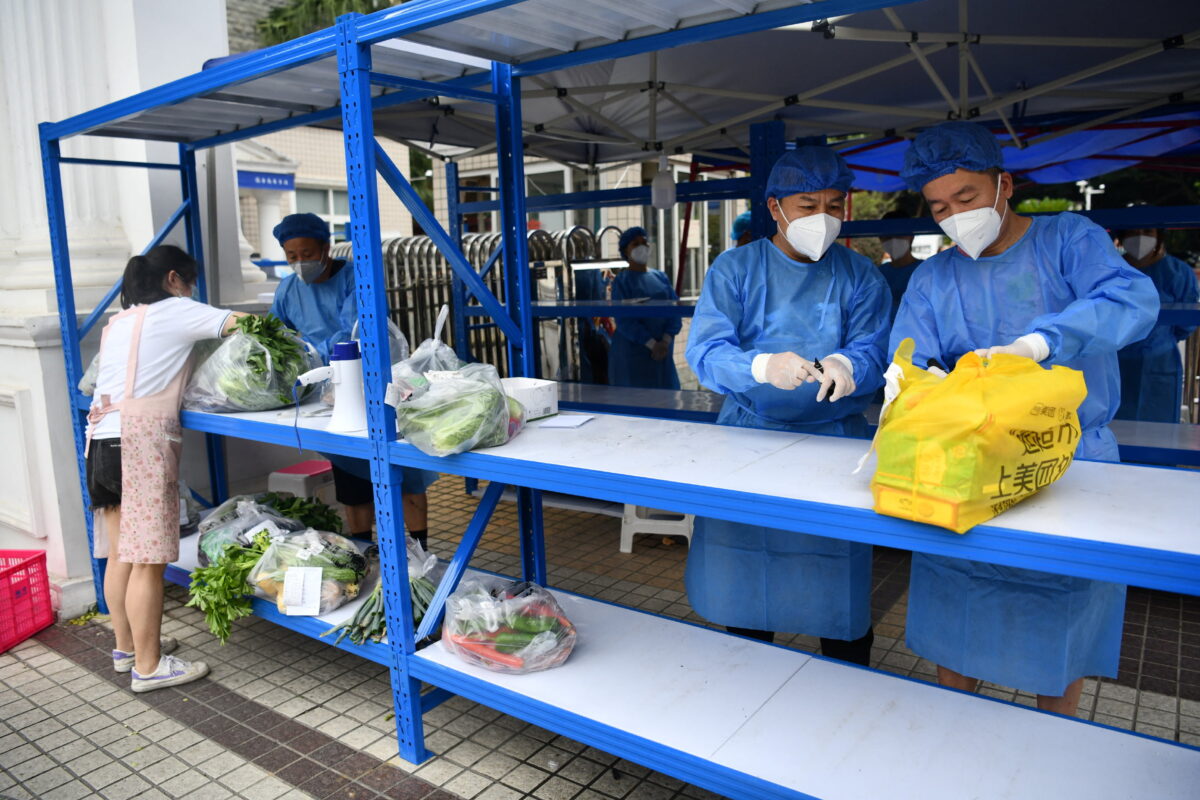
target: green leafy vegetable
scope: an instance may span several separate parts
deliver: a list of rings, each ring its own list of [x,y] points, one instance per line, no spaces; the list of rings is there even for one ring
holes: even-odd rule
[[[231,627],[233,622],[250,614],[252,607],[247,593],[249,589],[247,578],[271,542],[267,532],[260,532],[251,545],[244,547],[234,544],[227,545],[222,555],[208,567],[200,567],[192,572],[187,605],[203,612],[210,631],[224,644],[231,634]]]
[[[261,503],[273,508],[283,516],[297,520],[307,527],[317,530],[341,533],[343,525],[341,517],[334,508],[314,498],[292,497],[269,492],[262,496]]]

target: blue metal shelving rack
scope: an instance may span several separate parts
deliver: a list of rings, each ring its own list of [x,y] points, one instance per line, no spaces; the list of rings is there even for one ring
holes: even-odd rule
[[[506,270],[505,303],[491,294],[460,251],[457,224],[445,231],[375,140],[373,112],[430,97],[450,95],[494,105],[500,172],[499,198],[480,204],[462,204],[452,192],[452,217],[487,207],[500,209],[504,232],[503,255],[507,264],[526,264],[525,210],[646,202],[648,189],[525,200],[520,82],[523,77],[568,67],[895,4],[895,0],[834,0],[742,15],[513,65],[495,60],[488,70],[434,82],[376,71],[372,44],[517,4],[521,0],[421,0],[368,16],[348,15],[327,29],[57,122],[44,122],[39,128],[63,344],[82,491],[87,502],[82,453],[86,398],[74,393],[82,373],[79,345],[120,291],[117,285],[81,325],[76,312],[61,181],[61,166],[98,164],[179,171],[183,202],[149,246],[157,244],[182,219],[191,253],[203,264],[194,154],[199,150],[297,126],[340,120],[344,138],[362,343],[369,435],[365,438],[325,433],[305,434],[305,446],[367,458],[371,464],[391,641],[385,658],[377,649],[365,656],[390,665],[400,752],[410,762],[427,758],[420,715],[446,695],[442,691],[422,695],[412,668],[416,642],[438,621],[432,612],[415,635],[407,583],[399,486],[401,465],[434,466],[437,462],[396,441],[394,411],[382,402],[390,373],[382,343],[387,342],[387,308],[383,290],[376,173],[380,174],[449,260],[457,280],[456,297],[462,309],[471,297],[507,336],[513,374],[533,375],[535,318],[528,270]],[[168,120],[173,106],[212,92],[334,59],[339,83],[337,104],[203,136],[192,130],[174,137],[151,134],[130,120],[149,113]],[[539,475],[536,464],[498,463],[469,455],[453,462],[472,474],[492,480],[435,601],[443,600],[469,559],[506,484],[549,487],[564,477]],[[120,162],[63,157],[59,146],[63,139],[102,130],[111,135],[179,141],[179,163]],[[780,123],[758,125],[752,138],[750,178],[679,186],[679,200],[761,196],[767,168],[784,146]],[[282,427],[184,412],[185,426],[206,431],[211,478],[218,500],[224,489],[222,436],[277,442]],[[546,574],[539,491],[532,488],[518,489],[523,576],[544,583]],[[671,764],[672,754],[649,749],[645,763],[704,782],[703,763]],[[752,793],[767,789],[750,777],[717,771],[707,785]],[[859,236],[919,228],[922,222],[846,226]],[[532,708],[525,715],[561,728],[577,724],[547,708]],[[601,476],[590,489],[602,497],[630,488],[613,476]],[[419,670],[451,689],[459,679],[426,665]],[[658,489],[640,485],[634,499],[659,501]],[[862,536],[882,539],[895,524],[884,521]],[[497,707],[519,710],[520,700],[497,692]],[[1188,588],[1197,588],[1182,565],[1171,579]],[[1178,211],[1179,222],[1200,223],[1196,208]],[[767,215],[756,200],[755,224],[765,231]],[[103,566],[98,560],[93,570],[99,597]],[[584,740],[595,741],[606,732],[585,728]],[[698,493],[687,502],[721,504]],[[302,629],[292,618],[278,618],[279,623]],[[388,87],[390,94],[373,94],[372,86]],[[454,323],[464,327],[467,314],[459,314]],[[647,744],[630,737],[629,748]],[[202,271],[199,291],[207,297]],[[785,503],[777,513],[791,513]]]

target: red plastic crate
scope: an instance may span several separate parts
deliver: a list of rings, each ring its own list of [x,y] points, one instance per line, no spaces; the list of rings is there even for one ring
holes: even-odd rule
[[[33,550],[0,550],[0,654],[54,623],[54,617],[47,573],[45,552]]]

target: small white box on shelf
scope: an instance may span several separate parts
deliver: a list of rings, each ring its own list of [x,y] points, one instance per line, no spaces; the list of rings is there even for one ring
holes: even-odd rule
[[[502,383],[507,394],[521,403],[525,408],[528,421],[554,415],[558,413],[558,402],[557,385],[555,381],[519,377],[502,379]]]

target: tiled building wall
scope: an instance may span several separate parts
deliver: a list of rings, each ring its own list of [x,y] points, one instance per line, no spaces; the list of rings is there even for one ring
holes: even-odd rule
[[[265,135],[253,140],[298,163],[295,179],[297,188],[346,189],[346,180],[343,141],[340,131],[312,128],[298,128]],[[380,178],[378,185],[381,228],[384,238],[412,235],[411,217],[400,201],[387,185]],[[258,248],[261,241],[256,204],[250,192],[242,195],[241,212],[244,234],[253,247]],[[405,176],[409,175],[408,148],[380,136],[384,149]],[[282,214],[293,211],[291,193],[284,193]]]

